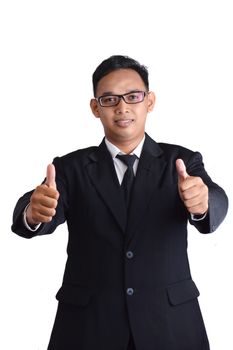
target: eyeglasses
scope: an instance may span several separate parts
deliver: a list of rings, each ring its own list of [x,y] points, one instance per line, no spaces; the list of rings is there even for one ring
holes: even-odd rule
[[[110,107],[118,105],[121,99],[123,99],[124,102],[128,104],[134,104],[139,103],[143,101],[147,93],[148,92],[142,91],[131,91],[131,92],[121,95],[104,95],[97,98],[96,99],[101,106],[104,107]]]

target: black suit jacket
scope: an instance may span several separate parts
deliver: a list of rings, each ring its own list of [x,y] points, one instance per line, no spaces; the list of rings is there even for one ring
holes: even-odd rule
[[[30,198],[31,192],[27,193],[18,201],[14,213],[13,231],[26,238],[52,233],[58,225],[66,221],[68,226],[69,236],[67,251],[68,257],[62,286],[57,294],[59,305],[49,346],[49,350],[126,350],[130,332],[132,333],[137,350],[209,350],[208,340],[197,299],[199,292],[191,277],[187,253],[187,226],[188,220],[202,233],[214,232],[226,215],[228,204],[227,198],[223,190],[211,180],[204,168],[201,155],[179,146],[157,143],[146,135],[134,185],[130,209],[127,215],[123,197],[111,157],[103,140],[99,147],[92,147],[74,152],[60,158],[55,158],[56,180],[60,196],[56,215],[51,223],[42,225],[36,233],[28,231],[24,226],[22,220],[22,213]],[[179,196],[175,163],[177,158],[182,158],[186,165],[188,174],[201,177],[209,189],[209,212],[203,221],[192,221]]]

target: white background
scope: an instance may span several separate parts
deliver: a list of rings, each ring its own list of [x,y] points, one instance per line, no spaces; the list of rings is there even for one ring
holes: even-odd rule
[[[150,74],[150,88],[157,94],[157,102],[154,112],[148,116],[147,132],[158,141],[176,143],[201,152],[207,170],[213,179],[225,189],[231,202],[232,196],[232,158],[233,136],[231,123],[233,114],[233,52],[232,48],[233,16],[230,0],[158,1],[119,0],[114,2],[104,1],[57,1],[49,0],[31,1],[2,0],[0,6],[0,102],[1,129],[0,146],[1,173],[0,230],[0,349],[5,350],[46,350],[57,307],[55,295],[61,283],[66,257],[67,232],[66,225],[60,226],[53,235],[26,240],[11,233],[12,211],[19,196],[38,185],[44,178],[47,164],[56,156],[65,154],[78,148],[99,144],[104,134],[99,121],[93,117],[89,108],[89,101],[92,96],[91,74],[101,61],[113,54],[127,54],[148,66]],[[227,218],[213,235],[201,235],[191,227],[189,233],[189,252],[192,275],[198,286],[201,294],[199,298],[212,350],[233,349],[232,326],[233,305],[232,266],[232,210],[230,206]]]

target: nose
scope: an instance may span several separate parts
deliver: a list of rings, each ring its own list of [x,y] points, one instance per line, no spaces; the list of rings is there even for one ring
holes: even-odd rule
[[[128,104],[124,101],[122,97],[121,98],[119,102],[115,107],[115,110],[116,114],[121,114],[128,113]]]

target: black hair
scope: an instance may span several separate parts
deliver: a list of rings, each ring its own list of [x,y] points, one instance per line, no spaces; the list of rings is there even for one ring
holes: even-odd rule
[[[117,55],[113,55],[103,61],[96,69],[92,76],[93,88],[94,95],[96,98],[96,93],[98,82],[105,76],[115,70],[122,69],[133,69],[139,74],[143,81],[147,90],[149,90],[148,71],[147,67],[143,65],[142,65],[137,61],[127,56]]]

